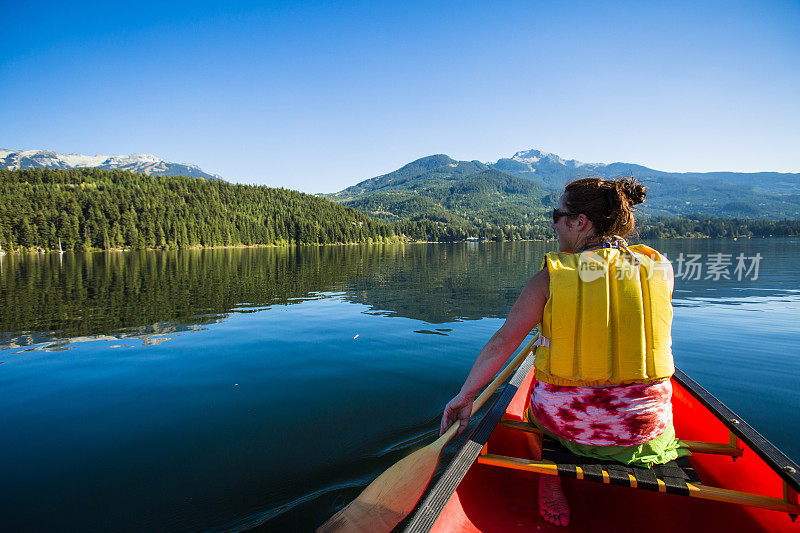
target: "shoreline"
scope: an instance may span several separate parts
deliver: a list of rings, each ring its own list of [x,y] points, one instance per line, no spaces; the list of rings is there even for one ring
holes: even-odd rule
[[[277,248],[318,247],[330,247],[417,244],[477,244],[500,243],[535,242],[547,243],[556,241],[556,239],[523,239],[499,241],[488,240],[478,241],[464,239],[456,241],[408,241],[384,242],[324,243],[282,244],[250,244],[209,246],[197,245],[186,247],[131,248],[92,249],[84,251],[66,250],[60,253],[115,253],[145,251],[213,250],[222,249]],[[674,237],[656,237],[645,239],[637,239],[637,243],[655,239],[672,240],[699,239],[708,240],[712,239],[719,240],[735,241],[739,239],[773,239],[796,238],[800,236],[745,236],[723,237],[696,236]],[[58,250],[39,249],[22,251],[18,250],[4,251],[0,257],[7,255],[21,256],[26,255],[44,255],[59,254]]]

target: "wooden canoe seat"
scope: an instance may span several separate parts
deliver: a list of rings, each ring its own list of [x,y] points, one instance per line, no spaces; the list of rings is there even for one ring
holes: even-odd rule
[[[580,479],[654,491],[658,491],[664,486],[664,492],[688,496],[690,492],[687,483],[699,483],[700,479],[686,456],[661,465],[655,465],[650,469],[639,467],[632,467],[613,462],[573,455],[556,441],[548,437],[544,437],[542,449],[542,459],[555,463],[559,472],[558,476],[578,478],[578,468],[582,469]]]
[[[789,513],[793,518],[800,513],[800,506],[795,502],[784,499],[704,485],[686,456],[662,465],[656,465],[649,469],[641,467],[632,467],[613,462],[574,455],[553,439],[545,435],[542,444],[542,461],[491,454],[485,445],[476,459],[478,463],[583,480],[711,500],[726,502]],[[689,446],[693,453],[709,453],[730,455],[734,458],[741,455],[741,450],[730,444],[693,442],[696,446]],[[541,434],[539,429],[525,422],[502,420],[499,425],[509,429]]]

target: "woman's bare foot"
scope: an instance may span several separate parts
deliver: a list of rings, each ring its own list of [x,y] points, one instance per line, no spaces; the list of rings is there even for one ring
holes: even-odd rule
[[[539,510],[542,517],[549,523],[559,526],[565,526],[569,524],[570,514],[568,505],[561,488],[561,481],[558,477],[546,475],[541,475],[539,483]]]

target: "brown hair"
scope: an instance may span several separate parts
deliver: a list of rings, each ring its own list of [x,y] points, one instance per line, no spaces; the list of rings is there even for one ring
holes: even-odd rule
[[[566,185],[564,202],[567,209],[572,212],[585,214],[592,223],[597,236],[604,237],[616,235],[623,237],[630,233],[634,226],[633,206],[640,204],[645,200],[647,188],[634,178],[603,179],[594,177],[577,179]]]

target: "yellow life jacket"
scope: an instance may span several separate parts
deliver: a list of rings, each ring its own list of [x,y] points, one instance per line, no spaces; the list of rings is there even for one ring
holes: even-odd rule
[[[546,254],[543,266],[547,266],[550,278],[550,297],[546,302],[539,330],[550,346],[537,346],[534,363],[537,379],[556,385],[585,386],[647,382],[670,377],[674,372],[671,342],[672,307],[666,272],[670,265],[658,252],[644,245],[600,249],[577,254],[552,252]]]

